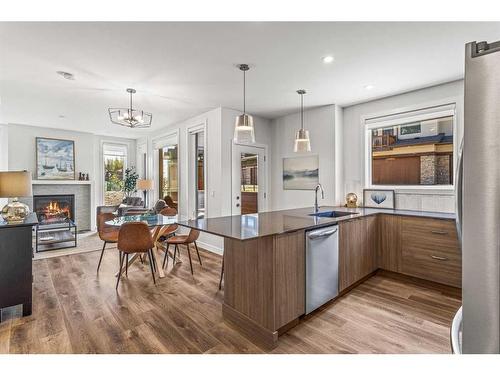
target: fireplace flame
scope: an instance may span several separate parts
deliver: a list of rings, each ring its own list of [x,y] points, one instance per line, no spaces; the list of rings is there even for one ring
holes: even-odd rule
[[[46,221],[50,221],[52,219],[56,219],[71,218],[69,206],[60,206],[59,202],[55,201],[50,201],[45,207],[40,210],[41,214],[42,212]]]

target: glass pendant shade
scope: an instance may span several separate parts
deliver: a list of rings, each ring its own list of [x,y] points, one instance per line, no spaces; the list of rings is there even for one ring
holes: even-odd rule
[[[244,114],[237,116],[235,121],[234,140],[235,143],[255,143],[255,135],[254,128],[253,117],[247,114]]]
[[[304,129],[299,129],[296,133],[294,144],[294,152],[297,153],[306,152],[310,152],[311,150],[311,146],[309,134],[309,131]]]

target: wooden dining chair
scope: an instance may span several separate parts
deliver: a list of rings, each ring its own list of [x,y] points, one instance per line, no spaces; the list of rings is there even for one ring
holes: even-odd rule
[[[191,256],[190,251],[190,244],[194,244],[197,254],[200,265],[202,265],[201,256],[200,258],[199,250],[197,246],[196,241],[198,239],[200,232],[199,230],[191,229],[188,235],[176,235],[171,237],[166,240],[167,244],[167,250],[165,254],[166,258],[168,254],[168,248],[170,245],[174,245],[174,249],[173,264],[175,265],[176,254],[179,253],[180,255],[179,245],[186,245],[188,253],[190,264],[191,272],[193,275],[193,269]],[[163,263],[165,264],[165,258]]]
[[[97,226],[99,238],[104,241],[103,246],[99,260],[97,268],[97,272],[99,272],[100,267],[105,249],[106,245],[109,243],[118,243],[118,238],[119,228],[111,226],[106,224],[106,222],[114,219],[117,215],[107,212],[109,213],[101,213],[97,215]]]
[[[168,238],[173,236],[178,228],[178,224],[170,224],[162,227],[156,236],[156,246],[164,250],[166,255],[163,262],[163,268],[165,268],[165,262],[168,266],[168,253],[169,247],[167,241]],[[170,207],[166,207],[161,210],[159,214],[166,216],[177,216],[177,209]],[[165,243],[168,245],[165,247]]]
[[[153,240],[151,233],[147,224],[142,222],[129,222],[124,224],[120,227],[117,246],[119,251],[120,259],[120,268],[116,285],[117,290],[122,273],[124,260],[126,260],[126,267],[125,272],[128,276],[128,268],[129,254],[133,254],[137,253],[142,254],[148,253],[149,261],[154,284],[156,284],[153,265],[153,259],[152,250],[154,246]]]

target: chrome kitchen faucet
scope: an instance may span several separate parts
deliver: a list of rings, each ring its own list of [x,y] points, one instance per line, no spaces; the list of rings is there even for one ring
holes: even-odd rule
[[[315,213],[318,213],[319,209],[318,202],[318,190],[321,189],[321,198],[324,199],[324,191],[322,186],[319,182],[315,188],[315,202],[314,207]]]

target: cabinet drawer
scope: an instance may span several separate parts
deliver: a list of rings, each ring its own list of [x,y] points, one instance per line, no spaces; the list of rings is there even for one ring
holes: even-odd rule
[[[415,246],[403,248],[402,259],[402,273],[452,286],[461,287],[461,256],[459,252],[453,253],[445,251],[441,251],[437,249],[419,248]]]
[[[455,223],[451,221],[428,219],[406,218],[403,221],[402,240],[402,273],[457,287],[461,287],[461,255],[456,234]]]
[[[433,219],[413,218],[404,218],[402,221],[402,233],[404,242],[417,238],[427,243],[432,244],[438,242],[445,246],[458,247],[458,241],[455,223],[454,221]]]

